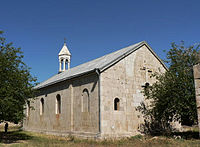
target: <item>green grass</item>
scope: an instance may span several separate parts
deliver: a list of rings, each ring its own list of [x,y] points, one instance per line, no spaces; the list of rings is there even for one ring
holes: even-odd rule
[[[126,138],[118,140],[105,140],[99,141],[83,139],[78,139],[74,137],[71,136],[67,137],[62,137],[37,133],[22,131],[18,129],[20,128],[14,127],[13,128],[9,128],[9,130],[7,134],[3,133],[3,128],[0,128],[0,146],[22,147],[36,147],[34,146],[44,147],[48,146],[49,147],[56,147],[60,146],[69,147],[101,147],[128,147],[126,146],[135,147],[158,147],[162,146],[166,147],[170,146],[181,147],[192,147],[190,146],[200,147],[200,140],[198,139],[197,138],[198,132],[194,131],[187,132],[180,134],[182,133],[172,134],[177,136],[179,135],[183,138],[179,139],[175,139],[172,137],[167,137],[161,136],[157,137],[145,136],[139,135],[128,138]]]

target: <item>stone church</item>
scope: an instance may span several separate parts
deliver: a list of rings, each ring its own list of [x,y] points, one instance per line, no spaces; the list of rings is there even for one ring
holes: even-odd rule
[[[109,138],[133,136],[139,134],[140,126],[143,121],[142,115],[135,109],[145,99],[141,92],[145,86],[152,84],[156,80],[150,76],[156,72],[160,73],[165,72],[167,68],[165,65],[148,44],[144,41],[124,48],[91,61],[72,68],[70,68],[70,61],[71,55],[65,43],[58,56],[59,58],[59,73],[36,86],[35,88],[39,91],[33,103],[27,103],[26,116],[23,125],[24,130],[30,131],[41,132],[49,134],[66,135],[71,135],[79,137],[94,138]],[[30,108],[34,106],[34,110]]]

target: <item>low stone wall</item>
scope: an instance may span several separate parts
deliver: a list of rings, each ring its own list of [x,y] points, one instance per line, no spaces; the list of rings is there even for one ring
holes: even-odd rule
[[[199,131],[200,129],[200,63],[198,64],[193,67],[194,75],[195,86],[196,96],[197,111],[198,117],[198,121]]]

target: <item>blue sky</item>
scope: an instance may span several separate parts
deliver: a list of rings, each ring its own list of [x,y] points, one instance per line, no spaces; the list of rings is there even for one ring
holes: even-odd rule
[[[24,54],[24,61],[31,69],[32,75],[37,77],[39,82],[45,80],[58,72],[58,54],[63,45],[65,36],[67,39],[67,45],[72,55],[71,67],[73,67],[119,49],[141,41],[146,40],[162,60],[166,56],[163,50],[169,50],[171,41],[179,43],[183,39],[189,46],[195,43],[199,43],[200,29],[200,1],[196,0],[165,0],[167,1],[159,0],[42,0],[5,0],[1,1],[0,10],[1,17],[0,20],[0,30],[4,31],[8,42],[13,42],[15,47],[21,47]]]

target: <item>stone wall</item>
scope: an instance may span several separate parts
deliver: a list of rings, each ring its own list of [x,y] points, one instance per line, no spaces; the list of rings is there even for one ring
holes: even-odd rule
[[[196,96],[197,111],[198,117],[198,121],[199,131],[200,129],[200,64],[198,64],[193,67],[194,75],[195,86]]]
[[[72,134],[80,136],[96,136],[99,131],[99,112],[98,89],[98,76],[96,73],[92,73],[86,75],[69,80],[65,81],[40,89],[40,92],[36,98],[31,105],[34,109],[30,111],[29,116],[26,117],[24,121],[23,128],[26,130],[41,132],[55,134],[65,135]],[[84,88],[88,90],[89,94],[90,103],[89,104],[90,108],[88,112],[82,112],[82,101],[81,101]],[[56,115],[56,97],[58,93],[61,97],[61,113]],[[44,113],[40,116],[40,101],[42,97],[44,100]]]
[[[144,97],[142,93],[143,87],[146,83],[152,84],[156,79],[151,78],[151,74],[158,72],[165,72],[166,69],[164,67],[160,62],[145,45],[139,49],[126,57],[111,67],[104,71],[101,75],[101,133],[102,138],[111,137],[116,137],[131,136],[139,134],[140,125],[143,121],[141,114],[134,109],[141,104],[140,102],[144,101]],[[120,103],[119,110],[114,110],[114,98],[120,98]]]

